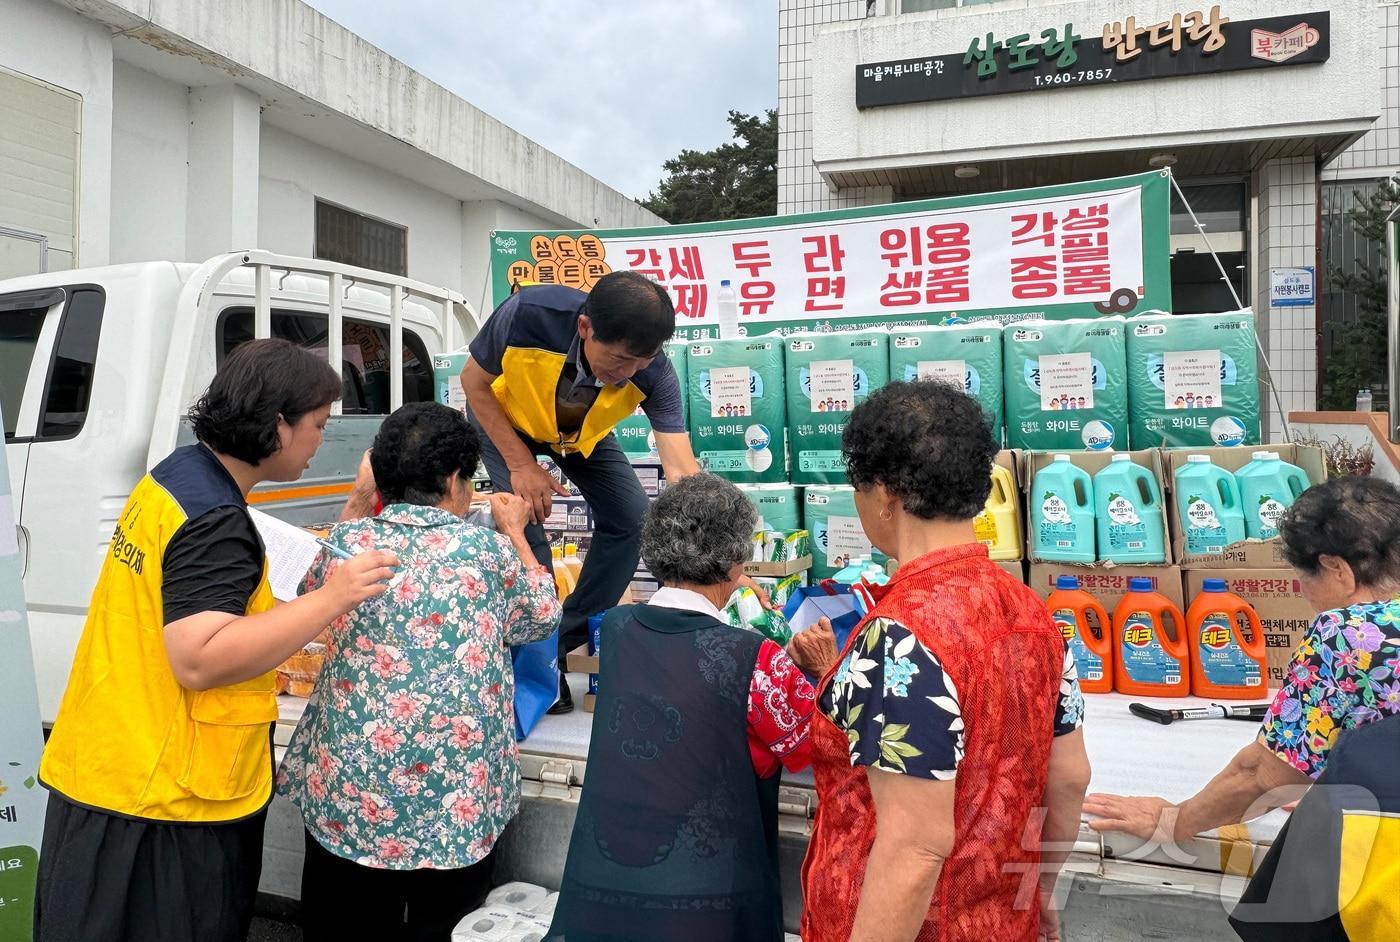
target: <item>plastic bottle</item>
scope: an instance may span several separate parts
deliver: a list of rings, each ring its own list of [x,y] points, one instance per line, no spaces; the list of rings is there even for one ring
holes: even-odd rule
[[[1241,503],[1244,510],[1247,537],[1259,539],[1268,539],[1279,535],[1278,524],[1285,512],[1310,485],[1307,474],[1299,467],[1283,461],[1277,452],[1255,451],[1251,462],[1235,473],[1241,496]]]
[[[1130,578],[1130,591],[1118,605],[1113,616],[1114,688],[1118,693],[1139,696],[1164,697],[1184,697],[1190,693],[1189,646],[1187,641],[1186,620],[1177,605],[1154,590],[1151,578]]]
[[[737,297],[729,279],[723,279],[720,283],[720,288],[717,294],[717,313],[720,339],[726,339],[739,337],[738,321]]]
[[[583,566],[583,559],[578,556],[578,547],[575,543],[564,544],[563,551],[563,565],[568,571],[575,587]]]
[[[1133,461],[1129,454],[1115,454],[1109,463],[1094,476],[1098,558],[1121,564],[1148,565],[1163,564],[1166,559],[1164,523],[1160,490],[1153,472]]]
[[[575,586],[571,573],[563,561],[563,550],[559,547],[553,547],[551,551],[553,576],[555,581],[557,594],[561,600],[565,599]]]
[[[1094,489],[1092,479],[1088,473],[1074,465],[1068,454],[1056,454],[1051,464],[1041,469],[1035,476],[1030,497],[1030,507],[1034,546],[1034,558],[1049,561],[1089,564],[1095,561]]]
[[[1208,455],[1188,455],[1187,463],[1175,472],[1175,482],[1178,511],[1188,553],[1194,555],[1222,553],[1228,546],[1246,538],[1245,523],[1238,483],[1231,473],[1214,465]]]
[[[1108,693],[1113,691],[1113,645],[1111,623],[1107,612],[1095,597],[1081,588],[1077,576],[1062,575],[1057,577],[1055,589],[1046,600],[1047,610],[1074,657],[1081,690],[1086,693]]]
[[[1356,404],[1355,411],[1360,412],[1368,412],[1372,411],[1373,403],[1372,391],[1368,388],[1359,389],[1356,398]]]
[[[991,471],[992,487],[984,509],[974,520],[974,530],[977,541],[987,546],[991,560],[1014,561],[1022,558],[1022,544],[1016,486],[1012,473],[1004,466],[993,464]]]
[[[1187,621],[1191,646],[1191,691],[1194,696],[1224,699],[1254,699],[1266,694],[1267,656],[1261,622],[1253,607],[1231,592],[1224,579],[1205,579],[1201,591],[1189,607]],[[1247,632],[1241,625],[1241,617],[1248,626]]]

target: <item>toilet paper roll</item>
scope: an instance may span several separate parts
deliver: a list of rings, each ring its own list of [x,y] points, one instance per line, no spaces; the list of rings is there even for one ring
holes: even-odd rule
[[[523,882],[510,882],[497,887],[489,892],[486,900],[487,904],[502,904],[521,911],[530,911],[546,898],[549,891],[543,887]]]
[[[558,892],[551,892],[537,905],[528,909],[531,914],[551,919],[555,911],[559,896]]]
[[[489,903],[485,906],[470,913],[459,922],[452,933],[451,942],[509,942],[521,918],[521,913],[517,907]]]

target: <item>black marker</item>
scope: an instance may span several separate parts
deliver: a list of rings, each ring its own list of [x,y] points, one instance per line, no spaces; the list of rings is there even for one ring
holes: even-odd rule
[[[1165,725],[1181,720],[1220,719],[1234,719],[1250,721],[1259,721],[1263,719],[1271,704],[1229,705],[1215,704],[1205,707],[1196,707],[1180,709],[1157,709],[1141,703],[1131,703],[1128,708],[1133,715]]]

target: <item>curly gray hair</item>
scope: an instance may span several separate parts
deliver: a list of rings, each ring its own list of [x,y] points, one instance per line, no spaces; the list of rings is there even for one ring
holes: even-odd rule
[[[651,573],[664,584],[716,585],[726,581],[734,565],[750,558],[752,537],[758,518],[756,509],[739,489],[732,484],[714,475],[702,473],[689,476],[667,487],[653,502],[644,519],[642,529],[641,555]]]

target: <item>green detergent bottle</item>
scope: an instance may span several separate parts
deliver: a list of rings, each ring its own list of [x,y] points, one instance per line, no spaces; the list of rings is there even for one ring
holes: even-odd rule
[[[1088,473],[1075,465],[1068,454],[1061,454],[1034,476],[1030,505],[1036,560],[1090,564],[1095,561],[1095,525],[1093,480]]]
[[[1164,522],[1160,489],[1152,472],[1134,461],[1130,455],[1119,453],[1094,477],[1095,506],[1097,526],[1097,550],[1099,559],[1122,565],[1159,565],[1166,561]]]
[[[1214,465],[1208,455],[1193,454],[1187,457],[1187,463],[1177,470],[1175,476],[1176,498],[1180,521],[1185,538],[1185,551],[1192,555],[1220,554],[1230,545],[1246,538],[1245,523],[1239,486],[1231,473]]]
[[[1278,452],[1258,451],[1253,453],[1253,460],[1234,474],[1239,486],[1244,513],[1247,536],[1256,539],[1269,539],[1279,535],[1278,522],[1297,499],[1311,485],[1307,475],[1301,468],[1281,460]]]

